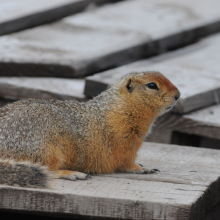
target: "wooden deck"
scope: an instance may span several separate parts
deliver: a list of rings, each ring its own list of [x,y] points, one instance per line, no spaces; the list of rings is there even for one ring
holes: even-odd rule
[[[7,98],[13,100],[21,99],[26,98],[51,99],[68,100],[75,99],[81,101],[86,101],[86,96],[84,95],[85,79],[61,79],[55,78],[49,77],[51,78],[31,77],[33,78],[27,77],[0,77],[0,97]]]
[[[0,185],[0,220],[12,218],[26,219],[59,220],[68,218],[81,219],[127,219],[172,220],[220,220],[220,214],[220,134],[220,61],[219,57],[220,45],[220,11],[220,2],[216,0],[204,1],[194,0],[188,1],[166,0],[123,0],[50,0],[46,1],[20,0],[0,0],[0,35],[5,35],[0,37],[0,107],[10,101],[25,98],[56,99],[75,99],[82,101],[95,96],[112,85],[114,81],[128,72],[154,70],[163,72],[181,91],[181,98],[173,113],[158,119],[148,140],[161,143],[144,143],[138,154],[137,162],[152,168],[160,169],[160,173],[147,175],[125,174],[93,175],[91,180],[81,181],[54,180],[49,189],[37,189],[13,187]],[[186,146],[169,145],[164,143],[174,143],[190,145]],[[96,74],[85,79],[84,77],[91,74]]]
[[[11,0],[0,0],[0,36],[23,30],[29,28],[35,27],[44,24],[56,21],[67,16],[75,14],[80,12],[93,5],[98,5],[120,1],[121,0],[112,0],[114,1],[106,0],[46,0],[48,1],[40,0],[37,1],[33,0],[21,0],[17,1]]]
[[[220,30],[220,9],[218,0],[202,1],[197,0],[185,1],[179,3],[175,0],[140,0],[138,1],[124,1],[109,5],[68,17],[57,22],[14,34],[4,36],[0,38],[0,75],[9,76],[41,76],[64,77],[80,77],[118,66],[127,63],[162,53],[168,50],[178,48],[196,41],[200,38],[216,32]]]
[[[181,92],[181,96],[174,111],[178,113],[186,113],[194,110],[212,105],[220,102],[220,64],[219,60],[220,40],[220,34],[216,34],[190,46],[160,56],[126,65],[97,74],[86,78],[85,95],[95,96],[97,95],[110,86],[118,79],[130,72],[135,71],[161,71],[166,76],[178,87]]]
[[[93,175],[91,180],[79,181],[55,180],[52,185],[52,189],[43,189],[45,190],[22,188],[16,187],[0,186],[0,209],[29,211],[28,212],[56,214],[60,216],[74,217],[74,215],[90,216],[95,217],[129,219],[155,219],[184,220],[189,219],[198,220],[205,219],[212,214],[212,207],[220,204],[220,184],[219,180],[220,152],[219,150],[202,149],[196,148],[161,144],[145,143],[139,152],[138,162],[152,168],[160,169],[161,173],[147,175],[127,174]]]
[[[165,143],[176,143],[181,144],[182,142],[181,140],[172,140],[172,132],[180,132],[179,137],[177,138],[181,139],[181,135],[183,139],[191,138],[185,134],[193,135],[197,135],[192,137],[193,139],[197,139],[198,143],[195,143],[194,145],[209,148],[214,148],[220,149],[220,104],[209,107],[187,114],[181,116],[181,115],[172,114],[165,116],[160,117],[157,122],[157,126],[154,126],[153,131],[152,137],[149,138],[150,141],[154,141],[158,140]],[[166,137],[159,138],[163,132]],[[193,145],[190,141],[189,139],[189,145]],[[183,142],[185,145],[187,142]]]

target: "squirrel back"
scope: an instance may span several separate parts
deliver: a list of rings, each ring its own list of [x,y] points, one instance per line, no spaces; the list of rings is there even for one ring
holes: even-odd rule
[[[179,91],[168,79],[158,72],[130,73],[119,80],[109,89],[93,99],[86,102],[43,100],[29,99],[16,102],[8,105],[0,109],[0,153],[2,160],[0,163],[0,174],[2,179],[2,170],[9,173],[10,167],[13,162],[8,162],[9,168],[4,160],[26,161],[30,162],[29,166],[35,169],[37,164],[48,167],[49,171],[53,171],[55,178],[62,178],[72,180],[90,178],[88,174],[99,173],[125,172],[140,173],[150,173],[154,171],[136,164],[135,163],[137,152],[155,119],[160,115],[170,110],[176,103],[180,95]],[[42,174],[42,180],[44,175],[47,176],[50,172],[37,166]],[[34,184],[25,184],[34,187],[46,187],[46,183]],[[13,180],[8,181],[7,179],[0,182],[10,185]],[[28,168],[24,168],[30,171],[25,172],[27,176],[34,172]],[[23,185],[19,179],[15,184]],[[23,163],[20,162],[15,165],[18,166]],[[17,174],[21,172],[19,167]]]

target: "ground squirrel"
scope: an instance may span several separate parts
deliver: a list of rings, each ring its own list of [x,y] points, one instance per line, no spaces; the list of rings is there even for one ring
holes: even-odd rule
[[[125,76],[119,80],[109,89],[93,99],[86,102],[68,101],[52,101],[30,99],[19,101],[8,105],[0,109],[0,184],[14,185],[32,187],[46,187],[51,173],[56,178],[62,178],[71,180],[82,179],[88,179],[88,174],[101,173],[123,172],[136,173],[152,173],[156,170],[151,170],[135,163],[137,152],[155,119],[160,115],[170,110],[176,103],[180,95],[179,90],[164,76],[158,72],[134,72]]]

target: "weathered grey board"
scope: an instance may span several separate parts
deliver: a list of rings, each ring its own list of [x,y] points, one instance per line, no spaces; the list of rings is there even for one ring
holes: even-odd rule
[[[180,113],[186,113],[196,109],[208,106],[220,102],[220,59],[219,55],[220,47],[220,34],[215,35],[207,38],[191,46],[153,58],[146,60],[140,61],[114,69],[97,74],[86,78],[85,94],[89,96],[95,96],[106,89],[122,76],[133,71],[160,71],[172,81],[179,89],[181,93],[181,97],[174,111]]]
[[[45,0],[37,0],[39,1],[31,0],[18,0],[20,1],[12,0],[0,0],[0,36],[40,25],[51,22],[76,13],[81,11],[87,7],[92,3],[98,4],[102,4],[110,2],[115,2],[116,0],[112,1],[108,0]]]
[[[73,182],[64,180],[56,180],[53,184],[51,189],[33,189],[3,186],[0,186],[0,209],[28,211],[38,213],[43,213],[58,214],[65,217],[66,214],[73,215],[78,215],[98,217],[107,217],[125,219],[155,219],[184,220],[188,219],[201,220],[211,213],[211,208],[220,203],[220,181],[219,183],[220,150],[201,149],[190,147],[183,147],[172,145],[145,143],[140,151],[137,161],[151,168],[156,168],[160,169],[161,173],[148,175],[128,174],[120,174],[100,175],[92,176],[91,180]]]
[[[49,78],[40,78],[30,77],[32,78],[24,77],[0,77],[0,97],[6,98],[15,100],[25,98],[53,99],[67,100],[76,99],[80,101],[87,100],[83,92],[85,85],[85,80],[81,79],[71,79]]]
[[[213,106],[200,110],[198,110],[188,114],[182,116],[173,114],[159,118],[157,123],[156,124],[155,129],[164,129],[172,131],[178,131],[183,133],[194,134],[202,136],[216,139],[220,139],[220,104]],[[212,146],[208,146],[206,147],[210,147]]]
[[[15,75],[34,76],[80,77],[137,60],[141,58],[148,57],[175,48],[191,43],[203,36],[213,33],[220,30],[220,2],[217,0],[204,1],[196,0],[187,1],[167,0],[140,0],[138,1],[125,1],[113,4],[78,14],[64,19],[59,22],[43,26],[8,36],[4,36],[0,38],[0,75],[15,76]]]

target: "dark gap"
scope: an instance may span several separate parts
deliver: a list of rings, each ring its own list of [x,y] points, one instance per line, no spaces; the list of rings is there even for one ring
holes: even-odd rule
[[[112,220],[116,218],[97,217],[87,216],[76,215],[72,214],[68,214],[62,213],[63,214],[58,213],[54,214],[55,213],[50,214],[46,213],[42,213],[22,211],[0,210],[0,219],[3,220],[12,220],[10,219],[17,220],[39,220],[63,220],[68,219],[81,220],[85,220],[89,219],[94,220]]]
[[[192,146],[199,147],[200,145],[200,136],[192,134],[182,133],[175,131],[172,134],[171,140],[171,144],[181,145],[188,146]]]
[[[172,134],[171,140],[171,144],[182,145],[187,146],[191,146],[205,148],[216,149],[220,149],[220,140],[218,139],[211,138],[197,135],[193,134],[182,133],[180,132],[174,131]]]
[[[209,211],[206,215],[204,220],[219,220],[220,218],[220,203],[217,204],[213,207]]]
[[[0,96],[0,108],[10,103],[17,101],[18,100],[12,100],[5,98],[1,98]]]

